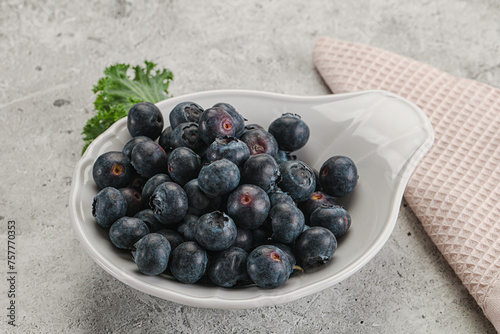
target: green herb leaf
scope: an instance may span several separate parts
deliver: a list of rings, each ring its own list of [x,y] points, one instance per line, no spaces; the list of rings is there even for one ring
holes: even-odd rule
[[[104,72],[105,77],[99,79],[97,84],[93,88],[93,92],[97,94],[94,104],[97,114],[86,122],[83,131],[85,145],[82,151],[83,154],[91,142],[118,120],[126,116],[131,107],[135,104],[141,102],[146,102],[156,103],[170,97],[168,93],[168,87],[173,78],[172,72],[166,69],[160,70],[155,70],[156,64],[145,60],[145,67],[136,66],[131,69],[129,64],[117,64],[107,67]],[[134,77],[130,79],[129,72],[133,73]]]

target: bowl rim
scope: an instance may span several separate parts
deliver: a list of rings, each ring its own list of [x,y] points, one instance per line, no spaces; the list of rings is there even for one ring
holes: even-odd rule
[[[69,213],[72,226],[78,240],[90,257],[102,268],[117,279],[139,291],[178,303],[191,306],[224,309],[244,309],[267,306],[271,306],[293,301],[330,287],[351,276],[365,265],[378,253],[388,240],[396,224],[404,192],[411,175],[419,162],[430,149],[434,141],[434,133],[430,121],[421,109],[412,102],[396,94],[382,90],[370,90],[348,93],[304,96],[254,90],[236,89],[221,89],[219,90],[206,90],[177,96],[155,103],[160,109],[163,104],[170,104],[176,101],[193,100],[214,95],[251,96],[286,100],[287,102],[300,101],[334,102],[337,100],[369,94],[381,94],[386,97],[394,98],[403,102],[415,112],[426,129],[427,137],[414,152],[403,168],[396,188],[393,197],[400,200],[392,201],[388,216],[389,218],[381,232],[367,251],[344,269],[339,277],[330,277],[324,280],[308,284],[306,288],[302,288],[278,295],[270,295],[264,294],[252,299],[222,299],[217,303],[211,298],[200,298],[187,295],[171,290],[167,291],[159,287],[116,270],[109,265],[106,260],[90,243],[78,221],[75,205],[77,197],[77,190],[76,182],[91,154],[101,140],[92,142],[75,166],[69,198]],[[102,134],[98,138],[102,139],[113,134],[115,130],[126,122],[126,116],[116,122]]]

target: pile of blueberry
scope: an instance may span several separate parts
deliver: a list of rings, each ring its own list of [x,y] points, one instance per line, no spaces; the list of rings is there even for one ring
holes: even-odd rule
[[[283,285],[292,273],[320,266],[330,260],[337,248],[337,240],[348,232],[352,218],[344,208],[336,204],[336,197],[346,196],[353,191],[358,179],[357,168],[350,158],[343,156],[331,157],[316,171],[292,154],[307,143],[310,133],[309,128],[299,115],[286,113],[272,121],[267,130],[257,124],[244,124],[247,120],[230,104],[220,102],[205,110],[195,102],[183,102],[174,107],[169,114],[170,126],[165,128],[162,114],[154,104],[145,102],[134,105],[128,113],[127,126],[132,138],[120,151],[107,152],[98,157],[93,166],[93,179],[100,190],[93,200],[92,213],[98,225],[109,230],[109,237],[113,245],[120,249],[130,250],[140,272],[147,275],[167,274],[184,283],[203,281],[222,287],[229,287],[253,284],[265,288],[274,288]]]

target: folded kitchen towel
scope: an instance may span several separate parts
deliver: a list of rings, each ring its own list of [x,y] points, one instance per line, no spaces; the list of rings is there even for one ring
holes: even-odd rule
[[[474,80],[459,78],[426,64],[386,51],[368,46],[322,37],[317,40],[313,52],[313,61],[318,71],[333,93],[339,93],[375,89],[387,90],[406,98],[420,107],[431,121],[435,134],[435,144],[419,164],[410,179],[404,195],[409,205],[421,221],[426,231],[494,326],[500,333],[500,90]]]

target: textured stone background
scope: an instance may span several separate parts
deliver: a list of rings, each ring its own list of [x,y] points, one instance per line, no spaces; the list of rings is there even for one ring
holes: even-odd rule
[[[148,59],[172,70],[175,76],[170,92],[175,95],[211,89],[240,88],[303,95],[320,95],[330,93],[312,65],[311,52],[316,38],[323,35],[372,45],[423,61],[456,75],[476,79],[500,88],[499,0],[444,0],[415,2],[407,0],[313,1],[286,0],[248,1],[199,0],[99,1],[62,2],[54,0],[38,1],[0,0],[0,253],[0,333],[90,333],[94,332],[139,333],[223,333],[232,332],[267,333],[495,333],[493,328],[432,243],[411,211],[402,203],[397,225],[390,239],[377,256],[361,270],[345,281],[320,293],[281,306],[235,311],[202,309],[180,305],[141,293],[113,278],[91,260],[75,238],[69,221],[68,201],[73,169],[79,158],[82,145],[81,128],[93,114],[93,87],[106,66],[118,62],[139,64]],[[15,220],[17,229],[17,328],[7,327],[6,237],[8,220]]]

